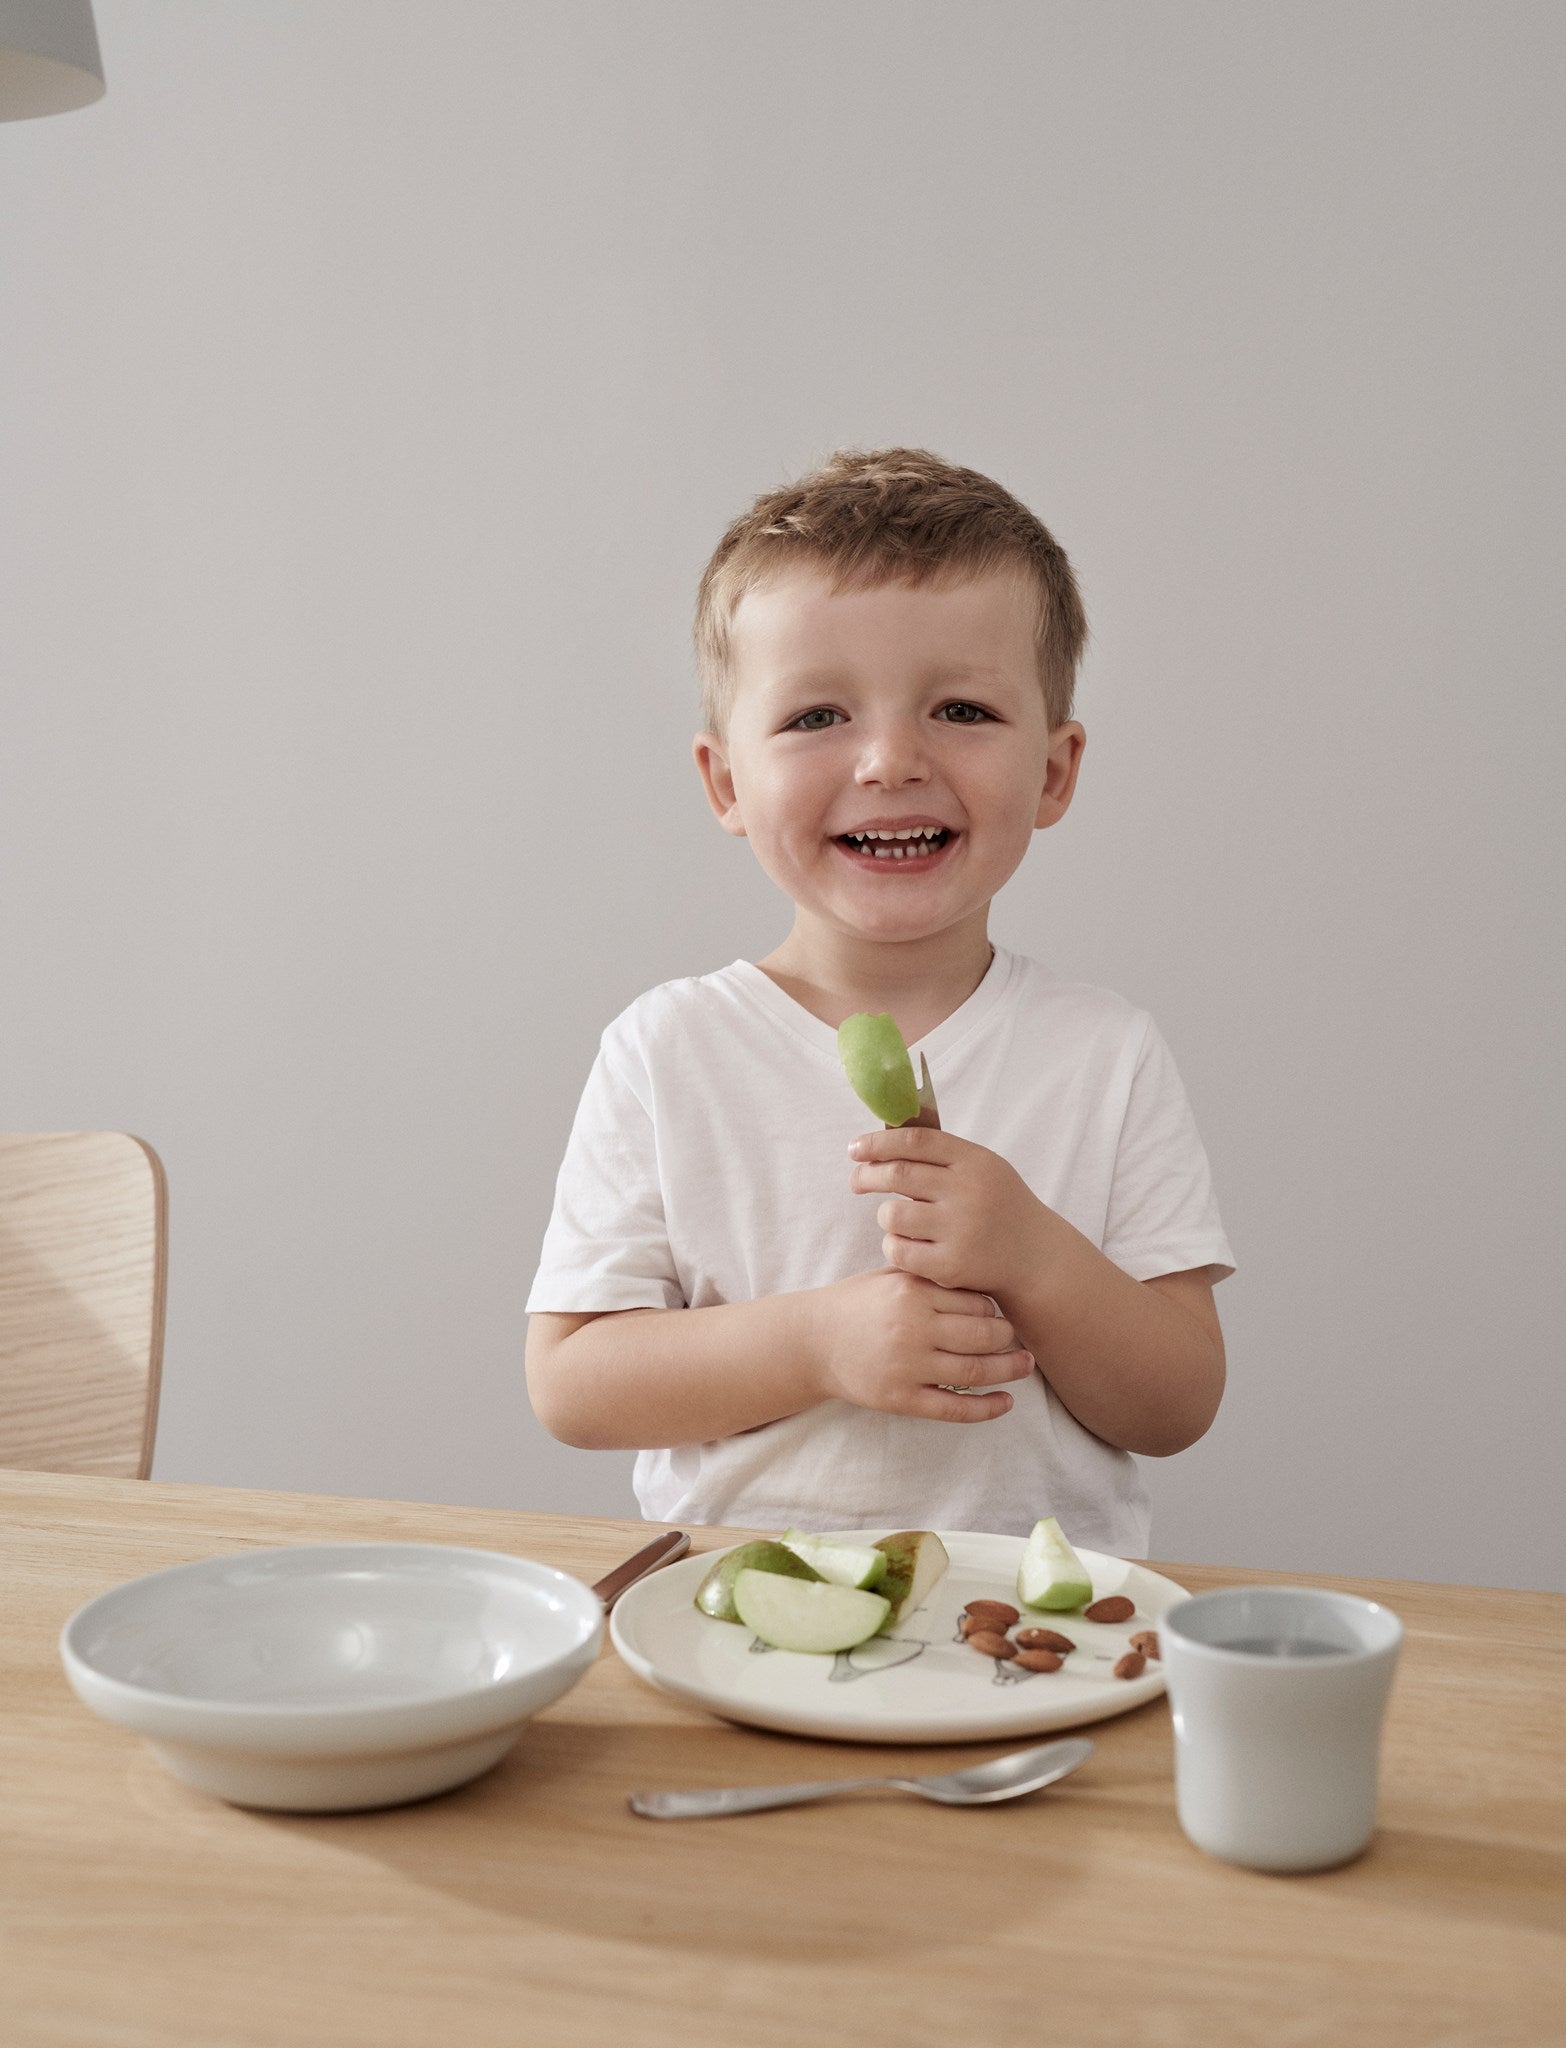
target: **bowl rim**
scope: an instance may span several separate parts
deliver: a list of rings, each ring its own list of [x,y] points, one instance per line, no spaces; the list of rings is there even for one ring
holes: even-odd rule
[[[160,1568],[106,1589],[77,1608],[61,1627],[57,1646],[68,1676],[78,1679],[103,1702],[115,1701],[129,1708],[154,1709],[206,1723],[254,1724],[259,1720],[303,1731],[311,1725],[358,1721],[394,1723],[420,1713],[483,1704],[492,1709],[531,1690],[551,1674],[591,1660],[602,1646],[606,1628],[601,1600],[583,1580],[537,1559],[477,1547],[393,1539],[246,1547]],[[541,1664],[486,1685],[458,1690],[437,1690],[391,1700],[311,1703],[220,1700],[196,1694],[170,1692],[106,1673],[79,1650],[76,1640],[98,1614],[133,1591],[195,1575],[209,1575],[228,1565],[312,1554],[320,1558],[387,1553],[436,1552],[449,1559],[465,1559],[541,1576],[569,1592],[584,1628],[580,1639]]]

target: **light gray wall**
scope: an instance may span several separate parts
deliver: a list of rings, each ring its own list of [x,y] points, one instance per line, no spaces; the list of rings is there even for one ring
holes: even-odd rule
[[[1560,1255],[1561,267],[1563,9],[1553,4],[841,4],[312,4],[97,0],[109,94],[90,111],[0,129],[1,1073],[9,1128],[130,1127],[159,1147],[172,1180],[172,1275],[157,1478],[630,1513],[629,1457],[567,1451],[532,1422],[521,1377],[525,1300],[565,1135],[603,1023],[644,988],[774,946],[789,909],[700,798],[688,629],[697,576],[728,518],[841,443],[917,443],[994,474],[1052,525],[1078,565],[1095,635],[1078,705],[1091,737],[1077,803],[997,901],[997,936],[1155,1011],[1193,1095],[1241,1271],[1221,1289],[1232,1382],[1211,1436],[1153,1473],[1157,1556],[1562,1588]]]

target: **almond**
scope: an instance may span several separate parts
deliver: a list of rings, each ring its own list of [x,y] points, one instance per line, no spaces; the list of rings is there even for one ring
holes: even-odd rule
[[[1018,1655],[1016,1647],[1005,1635],[998,1632],[979,1631],[966,1637],[968,1646],[986,1656],[1001,1659],[1011,1659]]]
[[[1132,1650],[1137,1651],[1154,1660],[1160,1660],[1159,1640],[1156,1631],[1147,1630],[1135,1633],[1129,1639],[1129,1645]]]
[[[1017,1630],[1015,1640],[1020,1648],[1028,1650],[1045,1650],[1057,1653],[1062,1657],[1072,1652],[1076,1647],[1073,1640],[1056,1631],[1041,1627],[1031,1627]]]
[[[987,1626],[1003,1632],[1020,1618],[1018,1608],[1002,1602],[991,1600],[976,1600],[969,1603],[964,1610],[966,1617],[982,1626]]]
[[[1133,1679],[1141,1676],[1145,1668],[1146,1658],[1140,1651],[1127,1651],[1114,1665],[1113,1674],[1116,1678]]]
[[[1060,1655],[1048,1648],[1028,1648],[1016,1653],[1016,1661],[1021,1667],[1034,1672],[1050,1672],[1060,1669],[1063,1661]]]
[[[1093,1603],[1084,1609],[1085,1618],[1100,1623],[1116,1623],[1129,1619],[1135,1612],[1135,1602],[1123,1596],[1108,1596]]]

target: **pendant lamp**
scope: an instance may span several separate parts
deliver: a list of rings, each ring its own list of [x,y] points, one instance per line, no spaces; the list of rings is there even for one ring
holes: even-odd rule
[[[0,120],[19,120],[75,110],[100,98],[106,90],[90,0],[0,0]]]

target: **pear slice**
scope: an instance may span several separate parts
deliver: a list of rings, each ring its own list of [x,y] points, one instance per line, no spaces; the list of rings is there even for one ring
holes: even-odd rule
[[[787,1548],[810,1565],[824,1581],[858,1589],[875,1589],[885,1577],[888,1561],[885,1552],[869,1544],[857,1544],[845,1539],[834,1539],[789,1529],[781,1540]]]
[[[816,1654],[834,1653],[854,1648],[877,1632],[889,1611],[889,1602],[879,1594],[820,1581],[808,1582],[748,1568],[739,1573],[734,1584],[734,1597],[740,1620],[759,1638],[776,1648]]]
[[[950,1558],[938,1536],[928,1530],[898,1532],[880,1540],[875,1547],[887,1556],[887,1569],[880,1583],[880,1593],[890,1602],[890,1610],[882,1626],[883,1634],[916,1611],[948,1568]]]
[[[910,1055],[900,1030],[890,1013],[858,1013],[847,1018],[838,1029],[838,1052],[848,1080],[865,1106],[887,1126],[899,1126],[919,1115],[921,1103]]]
[[[1029,1538],[1017,1571],[1017,1595],[1023,1605],[1037,1610],[1068,1611],[1080,1608],[1093,1597],[1090,1576],[1053,1516],[1038,1520]]]
[[[719,1620],[737,1623],[741,1620],[734,1601],[734,1586],[739,1573],[749,1569],[809,1582],[821,1577],[810,1564],[781,1543],[770,1540],[755,1540],[733,1548],[718,1558],[697,1588],[693,1602],[702,1613]]]

